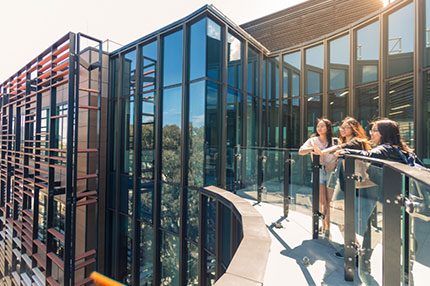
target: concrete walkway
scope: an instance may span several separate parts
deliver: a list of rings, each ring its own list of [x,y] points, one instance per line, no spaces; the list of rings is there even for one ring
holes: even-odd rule
[[[338,286],[345,285],[349,286],[356,285],[361,285],[357,276],[354,278],[355,282],[348,282],[344,281],[344,274],[343,259],[340,259],[335,256],[336,249],[325,239],[312,240],[311,229],[312,222],[311,217],[295,211],[290,211],[287,219],[282,217],[282,208],[280,207],[265,203],[257,204],[252,200],[248,200],[263,216],[272,239],[271,250],[264,280],[264,285],[270,286],[291,285],[297,286],[306,285],[329,285]]]

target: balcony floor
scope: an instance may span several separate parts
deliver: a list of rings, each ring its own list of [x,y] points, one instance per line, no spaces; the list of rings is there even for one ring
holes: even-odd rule
[[[345,282],[344,275],[343,258],[341,259],[335,256],[336,250],[334,246],[324,239],[312,240],[311,227],[312,222],[311,217],[295,211],[290,211],[287,219],[281,217],[282,213],[282,207],[264,203],[258,204],[253,200],[248,200],[263,216],[272,239],[272,243],[264,281],[264,285],[272,286],[279,285],[331,285],[335,286],[344,285],[350,286],[355,285],[361,285],[356,271],[354,282]],[[283,228],[278,228],[272,223],[279,222]],[[306,267],[306,257],[308,258],[309,263]]]

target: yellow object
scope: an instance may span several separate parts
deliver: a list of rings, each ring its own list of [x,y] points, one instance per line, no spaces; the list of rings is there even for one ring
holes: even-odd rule
[[[123,284],[112,279],[97,272],[94,272],[89,276],[94,280],[95,284],[95,285],[104,286],[125,286],[125,284]]]

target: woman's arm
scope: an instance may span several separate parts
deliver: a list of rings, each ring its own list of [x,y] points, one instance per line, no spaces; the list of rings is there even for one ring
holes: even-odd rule
[[[336,152],[340,155],[348,154],[361,156],[366,157],[381,159],[388,159],[388,152],[386,148],[384,146],[380,145],[368,151],[363,150],[343,149],[343,150]]]
[[[312,141],[310,137],[300,148],[298,152],[299,155],[305,155],[313,151],[314,147],[313,140]]]
[[[335,145],[333,146],[320,151],[320,153],[321,155],[328,154],[332,153],[342,148],[341,145]]]

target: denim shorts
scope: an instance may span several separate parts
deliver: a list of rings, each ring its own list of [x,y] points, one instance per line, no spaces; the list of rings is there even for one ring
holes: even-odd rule
[[[328,171],[323,168],[321,170],[320,168],[319,179],[319,185],[326,186],[328,186],[328,181],[329,183],[330,174],[334,171]]]

